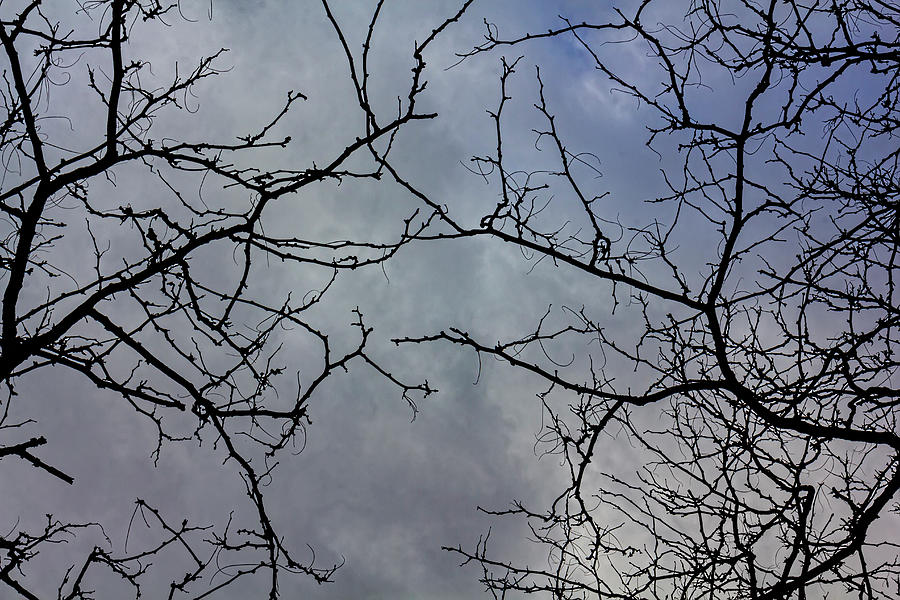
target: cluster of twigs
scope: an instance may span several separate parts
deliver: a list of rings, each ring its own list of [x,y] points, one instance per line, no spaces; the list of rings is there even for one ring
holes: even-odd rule
[[[4,8],[0,31],[3,52],[0,137],[2,161],[0,261],[3,281],[0,379],[7,393],[0,403],[0,460],[20,459],[71,485],[79,475],[39,458],[44,437],[17,438],[40,423],[10,415],[28,415],[28,378],[56,369],[71,370],[125,401],[157,427],[158,453],[170,442],[208,439],[243,481],[251,511],[241,525],[194,526],[139,499],[134,517],[159,535],[157,543],[137,552],[119,553],[114,545],[96,546],[58,585],[59,598],[88,598],[110,572],[130,584],[136,598],[153,560],[168,552],[183,554],[191,568],[171,584],[168,597],[208,597],[239,580],[258,576],[274,599],[283,573],[301,573],[321,583],[330,580],[338,565],[320,565],[298,554],[271,514],[263,492],[281,453],[301,442],[309,404],[328,379],[358,362],[392,384],[410,404],[433,391],[427,383],[407,383],[392,375],[366,352],[371,329],[357,310],[353,322],[358,342],[347,351],[335,352],[328,334],[306,317],[323,298],[339,272],[382,263],[427,227],[432,217],[416,213],[404,221],[394,240],[281,238],[265,234],[263,223],[270,207],[319,183],[356,178],[379,180],[388,168],[392,142],[400,130],[413,122],[436,116],[418,111],[416,101],[425,88],[423,52],[442,31],[458,19],[469,3],[414,48],[411,79],[392,115],[379,119],[369,101],[368,57],[382,4],[378,2],[361,55],[355,54],[327,0],[321,4],[343,48],[362,115],[360,129],[339,152],[291,170],[263,168],[271,152],[291,148],[291,137],[276,135],[305,94],[292,90],[271,119],[232,141],[175,139],[157,131],[174,113],[197,110],[193,97],[207,79],[220,74],[224,49],[199,60],[194,68],[163,83],[132,43],[178,17],[182,7],[174,0],[94,0],[50,7],[33,0]],[[28,573],[27,564],[47,546],[100,526],[68,524],[52,519],[37,533],[15,528],[0,535],[0,582],[22,597],[36,598],[47,577]],[[253,275],[271,260],[320,271],[323,286],[298,298],[264,298],[252,288]],[[297,396],[287,403],[277,398],[278,381],[293,382],[292,365],[278,354],[285,329],[307,336],[319,350],[318,369],[296,374]],[[225,267],[204,263],[212,256],[234,257]],[[102,125],[86,131],[90,114],[101,114]],[[59,122],[72,126],[78,141],[61,134]],[[174,426],[189,419],[187,432]]]
[[[568,37],[614,91],[634,98],[669,190],[649,200],[655,213],[646,223],[635,222],[615,189],[598,191],[597,162],[607,149],[582,154],[571,149],[551,103],[563,90],[544,87],[545,75],[537,71],[535,161],[550,166],[521,168],[509,156],[521,155],[522,139],[503,116],[512,101],[509,83],[526,60],[502,59],[499,106],[490,113],[496,135],[496,152],[473,158],[474,171],[494,184],[497,197],[478,224],[468,225],[441,214],[451,232],[431,237],[489,236],[520,247],[529,257],[607,284],[612,298],[583,298],[584,305],[544,316],[530,334],[498,343],[457,328],[397,343],[448,341],[539,376],[547,419],[539,444],[560,457],[570,482],[545,509],[533,509],[520,502],[491,514],[521,517],[550,557],[548,567],[521,564],[490,553],[486,537],[473,549],[447,548],[483,568],[482,582],[498,599],[510,592],[544,592],[555,598],[751,598],[757,600],[818,597],[892,598],[900,581],[897,528],[900,452],[898,371],[900,219],[900,120],[900,9],[889,1],[865,0],[643,2],[630,11],[610,9],[608,22],[562,21],[557,28],[506,38],[490,23],[483,42],[462,59],[510,51],[526,55],[533,45]],[[628,44],[647,60],[630,72],[620,70]],[[630,456],[637,469],[614,464],[610,456]]]

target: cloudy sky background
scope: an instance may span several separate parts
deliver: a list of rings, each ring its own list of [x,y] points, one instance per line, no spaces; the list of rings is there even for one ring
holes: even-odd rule
[[[420,403],[417,419],[403,400],[362,364],[313,399],[306,450],[283,462],[266,494],[274,519],[301,558],[305,543],[315,548],[319,566],[345,561],[332,584],[318,586],[305,577],[281,578],[283,598],[481,598],[476,569],[457,569],[458,560],[439,546],[471,545],[493,524],[493,547],[505,557],[545,560],[544,551],[523,545],[523,532],[477,513],[476,506],[501,508],[514,498],[539,502],[558,475],[553,458],[535,459],[535,436],[542,420],[533,380],[488,362],[479,368],[475,355],[439,345],[395,348],[387,341],[391,336],[424,334],[453,324],[491,337],[526,331],[551,302],[582,303],[584,289],[548,264],[533,270],[514,249],[476,240],[465,244],[433,244],[407,248],[384,268],[342,274],[318,317],[337,340],[352,335],[350,310],[359,305],[376,331],[372,352],[396,373],[408,379],[426,378],[441,392]],[[221,524],[230,512],[250,509],[233,465],[222,466],[220,454],[192,443],[166,445],[155,469],[149,456],[156,444],[155,428],[115,396],[103,393],[78,376],[58,370],[22,381],[18,415],[39,421],[31,431],[50,440],[39,456],[77,478],[72,488],[14,459],[0,462],[3,495],[0,524],[6,530],[38,526],[47,513],[63,521],[102,523],[116,550],[122,550],[136,498],[143,498],[176,520]],[[210,22],[206,2],[182,3],[193,24],[173,16],[170,28],[137,28],[128,52],[149,60],[159,81],[223,46],[231,50],[220,63],[231,71],[198,87],[199,114],[172,113],[155,123],[157,140],[167,131],[186,139],[228,140],[256,129],[279,108],[289,88],[310,96],[281,127],[295,139],[287,152],[271,153],[272,166],[305,167],[337,152],[360,131],[361,116],[350,85],[345,60],[319,2],[215,1]],[[403,131],[395,157],[406,175],[462,215],[474,216],[495,202],[495,191],[460,165],[471,155],[488,153],[494,143],[486,110],[498,101],[499,55],[480,57],[449,69],[458,53],[480,42],[484,18],[503,23],[504,30],[523,31],[573,8],[564,2],[483,2],[440,38],[427,57],[429,90],[422,98],[423,109],[441,113],[437,121],[416,124]],[[393,238],[416,203],[395,186],[348,182],[337,188],[328,184],[284,200],[267,223],[269,234],[303,232],[326,239]],[[642,144],[640,124],[632,121],[626,108],[585,76],[583,58],[566,43],[553,42],[522,63],[522,102],[513,107],[515,118],[528,112],[534,88],[533,64],[541,60],[567,123],[606,123],[620,148]],[[458,8],[456,2],[388,2],[374,41],[372,73],[376,107],[389,115],[408,86],[413,44]],[[56,101],[71,106],[72,124],[44,125],[74,146],[94,137],[103,114],[83,78],[53,91]],[[67,544],[49,548],[28,567],[23,580],[52,596],[65,568],[101,539],[89,532]],[[255,293],[273,299],[321,286],[321,275],[273,268],[256,274]],[[361,45],[373,2],[337,1],[333,6],[355,52]],[[158,195],[157,183],[119,173],[116,192],[92,183],[116,205]],[[318,364],[318,350],[299,336],[284,335],[285,353],[292,368]],[[147,588],[148,597],[156,597],[184,567],[174,552],[156,564],[161,589]],[[73,273],[84,262],[75,241],[67,254],[64,241],[59,257]],[[237,587],[225,597],[257,596],[259,581],[248,588]],[[133,528],[130,550],[140,546],[140,528]],[[67,18],[65,6],[53,6],[61,19]],[[585,126],[585,142],[596,143]]]
[[[535,456],[542,411],[535,395],[545,384],[488,360],[480,365],[473,353],[439,344],[395,347],[388,339],[458,326],[488,341],[528,333],[549,305],[602,308],[611,301],[603,286],[545,262],[536,266],[515,249],[487,240],[409,245],[383,267],[343,273],[315,314],[337,343],[352,339],[351,310],[358,305],[375,330],[370,351],[391,371],[408,380],[426,379],[441,392],[420,402],[417,418],[396,392],[360,363],[346,376],[339,376],[312,400],[306,448],[296,457],[285,455],[266,494],[275,522],[302,558],[305,543],[315,548],[319,566],[346,560],[332,584],[318,586],[305,577],[282,578],[282,597],[439,600],[483,597],[476,567],[457,569],[458,557],[440,550],[441,545],[469,547],[492,526],[494,556],[542,565],[546,550],[528,545],[520,524],[502,523],[477,512],[476,507],[502,508],[515,498],[539,507],[564,476],[553,456]],[[294,138],[288,149],[266,155],[267,166],[306,167],[336,153],[361,131],[362,118],[347,75],[347,64],[319,3],[314,1],[214,0],[210,21],[207,2],[184,2],[184,13],[196,23],[173,17],[169,28],[138,29],[129,52],[150,59],[161,82],[176,64],[193,67],[199,57],[226,46],[230,50],[220,64],[231,70],[198,87],[198,114],[178,113],[157,123],[159,138],[168,130],[186,139],[231,139],[254,130],[280,108],[288,89],[308,95],[278,130]],[[128,406],[72,374],[55,372],[24,380],[17,391],[29,400],[21,415],[39,420],[34,431],[51,441],[39,456],[77,477],[71,488],[14,459],[0,461],[0,529],[36,523],[48,512],[65,521],[100,521],[117,549],[121,549],[137,496],[177,519],[186,516],[196,523],[222,523],[230,511],[250,509],[235,469],[208,446],[190,443],[166,445],[155,468],[149,456],[156,444],[155,430]],[[601,19],[607,3],[533,0],[478,0],[466,16],[442,35],[426,57],[428,90],[421,98],[421,110],[435,110],[441,117],[404,128],[393,157],[403,174],[470,223],[496,202],[496,189],[465,170],[468,157],[493,151],[492,124],[484,109],[494,109],[499,97],[500,53],[480,55],[455,66],[455,54],[480,42],[485,18],[509,35],[559,24],[560,13],[575,21]],[[536,126],[534,65],[541,64],[549,103],[571,148],[596,153],[603,176],[595,191],[611,190],[609,212],[626,223],[641,222],[654,210],[639,203],[660,193],[659,169],[680,162],[676,155],[657,156],[645,148],[645,121],[632,100],[610,92],[608,84],[593,70],[588,56],[566,37],[511,50],[510,59],[526,53],[511,84],[513,103],[508,109],[511,156],[523,169],[551,165],[535,156],[531,128]],[[394,184],[346,181],[342,186],[321,185],[280,201],[266,220],[267,233],[314,235],[323,239],[395,238],[417,203]],[[375,109],[388,116],[407,89],[413,44],[458,8],[452,0],[388,0],[373,42],[372,72]],[[254,293],[271,299],[320,287],[323,274],[276,265],[255,272]],[[68,561],[95,540],[89,537],[48,551],[27,578],[51,594]],[[354,51],[360,49],[374,3],[364,0],[335,0],[334,8]],[[654,63],[633,47],[620,45],[611,56],[637,81],[655,81]],[[282,358],[293,368],[316,365],[318,350],[301,336],[284,333]],[[97,106],[81,80],[54,91],[74,106]],[[609,468],[627,469],[635,459],[626,449],[599,458]],[[700,263],[710,247],[699,234],[680,256]],[[154,182],[142,179],[119,184],[136,197],[155,194]],[[726,119],[734,106],[710,96],[710,109]],[[74,139],[91,129],[88,116],[72,122]],[[159,566],[162,581],[184,570],[175,562]],[[609,326],[624,332],[641,324],[623,319]],[[237,587],[226,598],[254,591]]]

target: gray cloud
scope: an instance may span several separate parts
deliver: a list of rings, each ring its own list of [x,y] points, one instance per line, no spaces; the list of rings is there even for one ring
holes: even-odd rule
[[[441,392],[419,402],[416,419],[398,392],[361,363],[330,381],[313,400],[303,453],[283,456],[266,493],[275,522],[301,558],[308,542],[321,565],[346,561],[333,584],[317,586],[305,577],[282,579],[282,597],[447,599],[483,597],[476,567],[459,569],[457,557],[440,549],[441,545],[470,547],[492,526],[495,556],[545,565],[546,551],[521,542],[528,537],[521,525],[479,514],[475,507],[502,508],[513,498],[536,504],[548,499],[563,476],[556,456],[534,457],[546,448],[535,443],[543,412],[535,396],[546,384],[474,354],[440,344],[394,346],[389,338],[427,334],[455,325],[475,333],[487,343],[528,332],[551,303],[560,319],[559,306],[606,311],[612,302],[608,290],[546,262],[535,265],[514,248],[480,240],[408,246],[383,266],[341,274],[324,303],[311,312],[339,349],[353,343],[352,310],[358,306],[375,329],[372,354],[404,380],[426,379]],[[0,461],[0,529],[39,525],[46,512],[74,522],[100,521],[119,550],[131,523],[130,548],[138,547],[147,534],[132,518],[136,496],[149,501],[177,520],[185,516],[197,523],[222,523],[233,510],[236,524],[254,518],[236,470],[207,439],[166,445],[154,467],[155,430],[128,406],[71,375],[55,372],[22,381],[13,417],[37,419],[36,430],[51,440],[42,457],[77,477],[72,488],[14,460]],[[190,139],[228,139],[259,128],[292,88],[309,96],[275,132],[294,138],[288,149],[261,153],[268,166],[303,169],[336,154],[359,130],[363,119],[348,80],[346,62],[317,2],[214,1],[212,22],[206,20],[207,2],[184,7],[196,24],[172,16],[172,27],[155,37],[134,38],[134,53],[149,56],[160,82],[178,68],[192,68],[199,56],[228,46],[222,65],[230,71],[198,87],[198,114],[176,113],[159,118],[158,131]],[[506,1],[480,3],[428,53],[428,91],[421,105],[440,114],[437,120],[413,124],[399,134],[394,157],[406,176],[462,219],[476,218],[497,201],[495,188],[465,169],[469,156],[489,152],[495,143],[486,110],[498,103],[499,56],[480,56],[449,69],[455,54],[480,42],[483,17],[513,33],[557,22],[554,15],[604,10],[581,2]],[[523,169],[552,169],[552,153],[534,151],[536,64],[542,65],[550,105],[574,150],[596,151],[602,176],[592,181],[597,194],[610,189],[609,212],[626,225],[642,222],[659,209],[641,204],[661,187],[659,170],[680,160],[676,152],[661,158],[644,147],[646,132],[633,103],[593,77],[583,52],[568,41],[531,47],[512,85],[514,100],[509,113],[513,160]],[[278,201],[264,222],[268,234],[340,239],[394,240],[419,202],[392,183],[346,180],[339,186],[327,182]],[[459,4],[451,0],[387,2],[371,63],[375,106],[388,116],[408,84],[412,47]],[[254,294],[270,298],[301,297],[323,285],[330,273],[273,262],[253,275]],[[100,539],[94,531],[52,551],[26,575],[49,597],[73,556]],[[320,365],[320,348],[297,331],[277,332],[281,363],[303,376]],[[96,194],[110,203],[160,203],[158,183],[120,172],[116,189],[97,181]],[[335,2],[353,51],[360,49],[373,2]],[[205,256],[208,279],[220,282],[234,279],[233,257],[216,250]],[[634,470],[637,461],[627,448],[604,447],[603,463],[611,469]],[[652,63],[632,50],[618,58],[624,68],[653,82]],[[679,250],[679,257],[700,263],[715,249],[697,236],[695,243]],[[185,570],[175,555],[156,566],[161,586]],[[99,115],[74,120],[73,142],[86,143]],[[61,91],[73,105],[93,105],[90,92],[73,84]],[[560,361],[587,354],[580,340],[553,347]],[[240,205],[249,199],[211,186],[203,190],[222,204]],[[130,233],[113,229],[105,233],[118,253],[128,256]],[[72,273],[84,268],[76,240],[64,260]],[[633,335],[641,323],[625,318],[610,327],[614,334]],[[225,598],[259,597],[258,582],[226,593]],[[283,377],[279,393],[287,401],[296,391],[293,375]],[[567,220],[566,198],[561,197],[549,219]],[[189,435],[191,420],[171,424]],[[196,181],[185,186],[196,195]]]
[[[479,242],[463,246],[436,245],[408,248],[384,267],[341,276],[316,317],[340,345],[352,336],[350,309],[359,305],[379,337],[373,341],[379,357],[403,378],[427,378],[442,392],[420,403],[417,419],[402,400],[361,364],[315,397],[304,452],[283,460],[267,493],[274,519],[301,557],[308,542],[322,563],[346,561],[333,584],[318,587],[303,578],[282,580],[283,597],[346,598],[473,598],[482,595],[473,570],[457,569],[458,559],[439,549],[441,545],[470,545],[495,521],[477,512],[475,506],[501,507],[514,497],[536,497],[555,472],[552,459],[534,467],[534,437],[541,418],[530,381],[490,363],[479,367],[473,355],[438,345],[394,348],[388,337],[421,333],[452,325],[473,327],[497,336],[544,309],[550,295],[532,291],[564,287],[555,274],[546,270],[521,279],[527,268],[511,250]],[[0,528],[38,527],[49,512],[64,521],[102,523],[116,550],[123,550],[127,531],[131,551],[150,539],[133,512],[135,497],[146,500],[177,521],[184,515],[194,523],[222,523],[233,510],[236,523],[252,518],[234,464],[223,464],[210,439],[165,445],[154,467],[155,430],[127,405],[70,374],[55,372],[22,380],[12,418],[35,418],[34,430],[51,441],[40,455],[77,477],[71,488],[13,459],[0,462],[3,491]],[[174,113],[159,117],[154,135],[177,135],[186,139],[229,139],[259,127],[282,101],[287,88],[302,91],[310,97],[281,128],[295,138],[289,153],[271,152],[271,164],[302,168],[338,152],[359,127],[360,115],[347,80],[346,65],[316,3],[217,2],[212,23],[205,20],[205,3],[184,8],[195,24],[173,17],[159,36],[133,39],[132,52],[149,57],[160,83],[178,69],[193,68],[199,56],[229,46],[222,65],[231,71],[198,88],[198,114]],[[470,61],[446,72],[454,52],[476,44],[481,30],[480,8],[447,34],[429,59],[429,96],[423,101],[443,119],[411,127],[398,139],[398,160],[412,179],[458,210],[474,213],[493,200],[492,191],[458,164],[486,141],[483,107],[495,100],[497,61]],[[270,234],[306,232],[326,238],[393,238],[417,202],[394,185],[346,182],[339,187],[323,185],[282,201],[266,224]],[[380,105],[387,115],[408,80],[411,49],[456,3],[389,3],[377,38],[373,73]],[[39,592],[52,596],[67,567],[103,537],[95,530],[45,552],[24,574]],[[114,188],[102,181],[92,182],[92,194],[111,205],[160,203],[160,185],[121,168]],[[322,285],[324,275],[274,264],[254,277],[255,294],[277,296],[290,292],[300,296]],[[295,332],[284,332],[282,360],[293,369],[315,368],[321,356]],[[338,2],[340,17],[357,49],[370,5]],[[93,143],[101,113],[90,116],[76,107],[68,136],[73,145]],[[161,586],[184,571],[182,558],[175,553],[157,562],[154,576]],[[56,94],[74,106],[95,106],[92,93],[77,80]],[[67,271],[81,273],[83,240],[59,247]],[[528,556],[513,536],[500,536],[506,525],[494,523],[497,548],[507,555]],[[206,256],[211,281],[231,278],[230,256]],[[129,256],[131,232],[111,227],[112,253]],[[247,200],[211,187],[204,192],[236,205]],[[97,579],[98,590],[113,595],[127,591],[118,584]],[[252,586],[236,588],[225,597],[258,596]],[[487,10],[506,15],[510,6],[488,5]],[[190,434],[190,421],[171,425]],[[103,56],[82,59],[102,65]],[[287,379],[282,394],[293,393]]]

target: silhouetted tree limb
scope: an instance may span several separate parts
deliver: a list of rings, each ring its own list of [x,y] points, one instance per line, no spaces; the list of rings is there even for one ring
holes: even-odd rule
[[[208,439],[243,480],[253,519],[206,526],[172,518],[140,499],[131,525],[142,524],[158,541],[137,551],[119,553],[108,539],[69,569],[57,588],[60,599],[88,598],[100,571],[125,581],[137,598],[155,557],[171,552],[186,559],[189,571],[169,585],[168,597],[208,598],[240,580],[259,576],[274,599],[284,573],[305,575],[318,582],[330,581],[338,565],[321,566],[298,553],[280,532],[263,494],[280,452],[302,440],[309,404],[327,379],[360,364],[396,388],[413,409],[416,398],[433,392],[427,382],[407,384],[367,354],[368,327],[357,309],[351,325],[358,341],[347,351],[334,350],[330,336],[308,317],[342,271],[381,264],[427,229],[436,215],[418,210],[401,223],[394,239],[313,239],[268,235],[263,227],[270,207],[319,183],[354,179],[381,180],[396,134],[407,125],[436,116],[419,111],[415,103],[425,87],[424,50],[472,4],[467,2],[412,49],[413,71],[394,113],[382,116],[369,102],[368,56],[382,2],[376,3],[361,56],[357,54],[327,0],[321,4],[345,53],[361,114],[360,129],[332,154],[289,169],[267,168],[263,152],[292,148],[291,138],[283,134],[289,113],[308,96],[292,89],[268,121],[240,124],[251,131],[232,140],[176,139],[159,127],[172,113],[197,110],[190,102],[205,80],[220,74],[223,49],[199,59],[191,71],[178,70],[165,82],[131,44],[183,10],[176,0],[95,0],[51,7],[31,0],[0,9],[3,74],[0,97],[5,112],[0,128],[3,175],[0,185],[0,210],[4,214],[0,251],[3,280],[0,379],[7,391],[0,413],[0,459],[24,461],[70,484],[79,476],[37,457],[34,450],[47,442],[41,435],[19,442],[17,436],[40,423],[10,423],[11,408],[27,378],[56,369],[70,370],[120,397],[156,426],[156,457],[169,442]],[[38,597],[24,567],[44,548],[101,526],[65,524],[50,517],[42,531],[12,530],[0,536],[0,581],[22,598]],[[270,259],[319,272],[321,286],[300,298],[264,298],[253,290],[253,276]],[[293,403],[274,402],[278,383],[296,367],[279,354],[282,328],[309,338],[321,352],[318,369],[295,373],[298,388]],[[231,265],[203,265],[210,253],[235,258]],[[69,123],[78,136],[61,135],[56,121]],[[93,94],[93,108],[80,100],[85,90]],[[91,109],[103,115],[91,129]]]
[[[482,568],[482,581],[497,599],[515,591],[559,598],[748,598],[764,600],[850,595],[861,598],[893,598],[900,578],[896,521],[900,470],[897,260],[900,255],[900,145],[900,11],[890,3],[871,1],[643,1],[608,10],[608,21],[565,19],[546,30],[504,37],[499,26],[487,22],[484,40],[461,60],[511,51],[526,58],[501,58],[500,101],[489,113],[496,149],[473,158],[471,170],[495,187],[478,223],[464,224],[398,174],[391,174],[440,216],[446,231],[421,235],[422,240],[489,237],[517,246],[533,261],[546,261],[608,286],[611,299],[583,298],[584,305],[546,313],[530,333],[495,342],[461,328],[394,340],[399,343],[453,342],[537,376],[548,385],[539,395],[548,416],[538,444],[559,457],[570,481],[545,508],[533,509],[520,502],[490,514],[523,518],[550,559],[545,569],[493,557],[483,537],[473,549],[449,549]],[[616,196],[622,189],[601,189],[597,177],[606,147],[573,151],[552,101],[561,93],[536,69],[534,155],[526,167],[515,164],[525,140],[504,115],[513,100],[510,83],[527,60],[529,48],[556,38],[578,46],[608,88],[633,98],[662,171],[663,193],[647,199],[655,211],[642,222]],[[626,45],[647,58],[642,76],[627,72],[617,59]],[[608,461],[612,448],[634,457],[638,470]]]

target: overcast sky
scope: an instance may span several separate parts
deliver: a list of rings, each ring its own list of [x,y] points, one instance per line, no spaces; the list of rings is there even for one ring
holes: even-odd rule
[[[313,399],[305,450],[283,460],[266,495],[276,523],[301,558],[306,544],[315,549],[318,565],[345,562],[331,584],[319,586],[305,577],[282,578],[282,597],[434,600],[483,597],[476,568],[463,569],[441,545],[470,547],[493,525],[493,548],[508,558],[546,561],[544,550],[523,545],[524,532],[477,513],[476,506],[503,508],[514,498],[537,502],[546,497],[559,474],[554,458],[536,459],[534,443],[542,421],[534,381],[489,362],[480,366],[473,354],[440,345],[396,348],[387,341],[392,336],[424,334],[453,325],[483,333],[486,339],[526,331],[550,303],[581,303],[578,283],[546,265],[533,270],[516,250],[475,240],[462,245],[434,244],[407,248],[383,268],[342,274],[318,317],[337,339],[350,335],[351,310],[358,305],[375,328],[373,353],[396,373],[409,379],[426,379],[441,392],[420,403],[417,418],[397,393],[361,364]],[[56,371],[23,381],[17,391],[29,400],[19,415],[39,421],[32,431],[51,441],[39,454],[77,479],[71,488],[16,460],[0,461],[3,495],[0,524],[5,530],[36,525],[50,512],[63,521],[102,523],[114,549],[122,551],[136,498],[143,498],[177,520],[222,524],[231,511],[250,510],[236,470],[208,447],[190,443],[166,445],[155,468],[150,457],[157,438],[151,423],[138,417],[129,406],[72,374]],[[231,70],[197,89],[197,114],[177,114],[156,124],[160,138],[168,131],[185,139],[229,139],[255,129],[279,108],[288,89],[308,95],[282,129],[295,138],[288,150],[271,156],[274,165],[303,166],[331,155],[359,132],[361,121],[340,49],[318,1],[215,0],[210,21],[207,2],[184,2],[184,12],[194,23],[171,17],[171,28],[137,29],[128,52],[150,60],[159,79],[224,46],[230,50],[221,63]],[[484,17],[501,23],[505,31],[522,32],[584,2],[478,1],[464,19],[445,33],[427,56],[429,91],[421,98],[423,109],[441,113],[437,121],[414,124],[402,133],[395,156],[404,173],[461,215],[473,215],[495,202],[495,191],[461,164],[492,147],[487,109],[498,102],[500,55],[478,57],[448,70],[456,56],[481,41]],[[271,235],[307,232],[322,238],[393,237],[417,203],[394,186],[347,183],[339,187],[323,186],[285,201],[266,224]],[[625,148],[643,144],[641,125],[630,117],[626,106],[586,78],[584,57],[563,41],[544,45],[521,63],[522,101],[512,109],[513,122],[529,112],[535,88],[534,64],[544,64],[565,125],[605,123],[619,149],[603,159],[616,162]],[[412,46],[457,9],[457,1],[388,1],[374,40],[372,75],[375,107],[389,115],[408,83]],[[91,533],[49,550],[25,572],[34,588],[52,595],[67,566],[99,539]],[[92,136],[91,128],[102,115],[83,79],[53,92],[76,108],[71,130],[58,129],[77,143]],[[274,269],[256,274],[255,295],[305,293],[320,284],[319,275]],[[355,52],[360,46],[374,3],[366,0],[337,0],[333,6]],[[282,341],[291,367],[316,364],[318,349],[287,333]],[[153,180],[120,180],[118,192],[131,201],[158,194]],[[146,590],[154,599],[184,567],[172,556],[158,566],[161,588]],[[223,597],[257,597],[259,590],[237,587]],[[66,257],[74,271],[83,259],[75,246]],[[71,7],[53,5],[62,19]],[[130,541],[132,551],[140,538],[135,530]]]
[[[374,328],[372,354],[405,380],[427,379],[440,392],[419,403],[416,417],[397,392],[361,363],[313,397],[305,448],[296,456],[285,454],[266,493],[274,520],[300,558],[307,543],[315,549],[318,566],[343,562],[332,583],[320,586],[303,577],[281,579],[283,598],[452,600],[484,598],[477,567],[458,568],[459,559],[440,546],[470,547],[491,527],[495,556],[539,566],[547,561],[546,550],[529,544],[521,523],[504,523],[478,512],[476,507],[502,508],[515,498],[539,507],[565,476],[555,456],[540,456],[541,405],[536,396],[547,384],[458,348],[439,344],[395,347],[390,338],[431,333],[452,326],[477,333],[487,342],[527,333],[550,305],[606,307],[611,300],[603,287],[547,262],[535,265],[515,249],[490,240],[412,244],[382,267],[342,273],[314,318],[340,342],[352,339],[352,310],[358,306]],[[229,139],[255,130],[280,108],[288,89],[308,95],[278,130],[293,137],[291,146],[265,156],[271,165],[304,168],[333,155],[360,131],[362,120],[341,50],[319,2],[308,0],[212,0],[201,0],[183,3],[186,20],[173,15],[170,28],[137,29],[128,51],[150,60],[159,79],[222,47],[230,49],[220,63],[229,70],[197,88],[196,111],[158,122],[158,140],[168,132],[186,139]],[[154,466],[155,429],[116,396],[104,393],[75,375],[55,371],[22,381],[17,391],[28,401],[20,416],[38,421],[32,432],[51,441],[39,455],[77,478],[71,488],[18,460],[0,460],[0,530],[38,522],[49,512],[62,520],[102,522],[114,548],[122,550],[136,498],[142,498],[179,520],[183,516],[199,523],[223,523],[231,511],[251,510],[235,468],[208,444],[167,444]],[[469,12],[430,48],[421,110],[438,112],[439,119],[411,124],[401,132],[393,157],[404,174],[463,220],[476,218],[496,202],[497,189],[466,170],[469,157],[494,150],[489,114],[499,100],[500,53],[478,55],[459,64],[455,55],[481,42],[485,18],[509,35],[559,24],[558,14],[578,21],[603,18],[607,3],[569,0],[477,0]],[[510,88],[514,101],[508,110],[511,156],[523,168],[540,168],[533,146],[535,65],[541,65],[547,97],[571,148],[596,153],[604,189],[612,192],[611,218],[638,223],[653,210],[640,203],[663,190],[659,170],[680,160],[676,154],[659,156],[646,148],[646,121],[629,98],[613,92],[592,67],[590,58],[568,37],[511,50],[509,59],[525,54]],[[418,201],[389,183],[347,181],[342,186],[321,185],[280,201],[265,222],[269,235],[307,235],[325,239],[392,239]],[[373,42],[372,76],[375,110],[389,115],[408,85],[413,45],[459,7],[455,0],[388,0]],[[253,274],[253,293],[268,298],[305,294],[323,284],[322,274],[274,264]],[[96,540],[89,536],[55,548],[27,574],[37,588],[51,594],[69,562]],[[361,47],[374,1],[334,0],[334,9],[354,52]],[[298,332],[282,332],[282,359],[294,369],[312,367],[321,356]],[[96,104],[82,80],[53,92],[86,111],[68,133],[76,140],[91,128],[88,107]],[[621,46],[611,58],[636,81],[654,78],[653,63],[632,46]],[[133,198],[153,198],[158,181],[138,179],[120,184],[118,193]],[[626,468],[635,460],[627,447],[599,458],[611,469]],[[700,234],[680,254],[685,261],[710,251]],[[161,580],[184,571],[174,559],[160,566]],[[235,587],[224,598],[258,597],[257,588]],[[727,121],[733,107],[719,99],[709,106]],[[229,257],[210,257],[209,269],[229,269]],[[609,327],[626,330],[640,324],[618,320]],[[146,597],[164,597],[166,583]],[[66,256],[76,270],[80,255]]]

